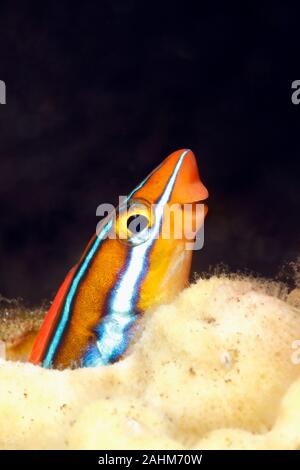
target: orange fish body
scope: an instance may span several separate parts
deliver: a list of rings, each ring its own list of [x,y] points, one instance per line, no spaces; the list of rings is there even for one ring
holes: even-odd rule
[[[209,194],[200,179],[194,154],[189,150],[181,150],[173,153],[168,157],[139,185],[128,196],[124,205],[119,206],[116,214],[112,214],[103,220],[97,233],[91,240],[78,263],[68,274],[57,294],[37,336],[29,361],[47,368],[54,367],[60,368],[96,366],[108,364],[116,361],[124,354],[130,339],[130,333],[136,321],[146,310],[171,301],[187,284],[191,266],[192,250],[186,248],[186,237],[175,235],[175,220],[183,220],[183,204],[191,204],[192,208],[188,214],[197,229],[203,224],[203,218],[195,220],[194,203],[205,200]],[[166,216],[166,208],[174,208],[170,218]]]

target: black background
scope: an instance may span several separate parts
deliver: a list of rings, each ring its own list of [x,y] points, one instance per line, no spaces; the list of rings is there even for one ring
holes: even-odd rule
[[[189,147],[196,153],[202,178],[210,192],[209,213],[206,224],[204,249],[194,255],[194,271],[203,272],[223,262],[232,270],[247,270],[269,277],[275,277],[283,265],[295,260],[299,252],[300,238],[299,206],[300,146],[299,132],[300,107],[291,103],[291,83],[300,77],[299,13],[291,3],[277,2],[235,6],[211,4],[204,2],[152,2],[111,0],[78,3],[50,2],[0,2],[0,77],[7,85],[7,104],[0,106],[0,205],[1,212],[0,293],[10,297],[23,296],[27,302],[34,304],[52,296],[68,270],[79,257],[96,226],[95,208],[102,202],[117,203],[118,195],[126,194],[166,156],[178,148]]]

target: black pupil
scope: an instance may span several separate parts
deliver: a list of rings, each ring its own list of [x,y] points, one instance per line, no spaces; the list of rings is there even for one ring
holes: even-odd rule
[[[143,231],[148,225],[148,218],[145,216],[141,214],[137,214],[130,216],[127,221],[127,227],[130,232],[134,234],[137,234]]]

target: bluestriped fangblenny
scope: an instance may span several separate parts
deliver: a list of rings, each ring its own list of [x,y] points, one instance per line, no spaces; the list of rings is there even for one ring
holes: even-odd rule
[[[97,234],[92,238],[78,263],[72,268],[61,286],[43,323],[37,337],[29,361],[47,368],[87,367],[110,364],[122,357],[128,345],[136,321],[146,310],[171,301],[187,284],[191,265],[192,251],[185,248],[186,239],[175,236],[171,229],[169,237],[161,237],[165,222],[165,206],[175,206],[174,218],[181,215],[183,204],[206,200],[208,193],[200,179],[194,154],[189,150],[179,150],[170,155],[131,192],[126,201],[126,212],[119,207],[115,217],[109,216],[103,222]],[[142,226],[138,233],[131,230],[129,221],[134,221],[137,216]],[[109,234],[113,229],[117,235],[126,234],[113,239]],[[201,221],[196,221],[197,228],[203,224],[203,216]]]

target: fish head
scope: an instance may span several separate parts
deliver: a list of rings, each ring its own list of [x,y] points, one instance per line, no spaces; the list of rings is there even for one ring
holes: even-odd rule
[[[129,257],[136,256],[137,264],[142,263],[141,274],[143,281],[140,286],[138,305],[140,310],[145,310],[171,300],[187,284],[189,275],[193,250],[198,248],[195,242],[196,235],[203,226],[207,208],[204,202],[208,196],[208,192],[201,180],[195,156],[191,150],[183,149],[172,153],[133,190],[116,212],[116,218],[113,228],[115,234],[120,243],[126,245]]]

